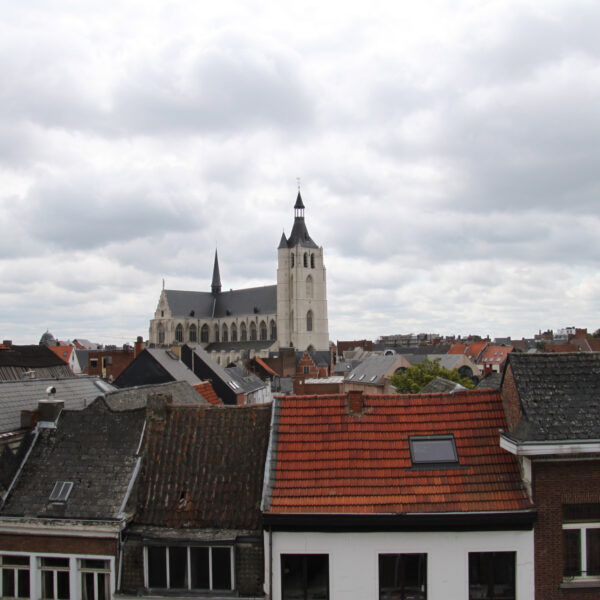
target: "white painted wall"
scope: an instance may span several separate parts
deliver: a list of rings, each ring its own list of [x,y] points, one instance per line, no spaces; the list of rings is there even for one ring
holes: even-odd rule
[[[468,600],[468,552],[516,551],[516,595],[519,600],[528,600],[534,598],[534,568],[533,531],[503,531],[499,532],[442,532],[338,533],[322,533],[276,532],[272,533],[273,600],[281,600],[281,581],[280,576],[281,554],[323,553],[329,555],[330,600],[375,600],[379,597],[378,582],[378,554],[383,553],[427,553],[427,600]],[[268,594],[269,578],[269,533],[265,531],[265,580]]]

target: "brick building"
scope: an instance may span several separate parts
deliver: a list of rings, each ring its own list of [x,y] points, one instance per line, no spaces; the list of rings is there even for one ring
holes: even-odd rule
[[[538,511],[538,519],[534,529],[536,600],[588,600],[600,596],[600,353],[539,354],[531,355],[512,353],[509,358],[500,389],[509,427],[501,436],[501,446],[519,458],[523,478]]]

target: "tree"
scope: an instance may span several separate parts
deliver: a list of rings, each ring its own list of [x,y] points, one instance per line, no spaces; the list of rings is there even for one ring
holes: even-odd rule
[[[592,335],[592,337],[596,338],[600,338],[600,329],[599,327]]]
[[[470,388],[474,387],[474,382],[470,379],[462,376],[455,370],[450,370],[445,368],[440,365],[440,359],[431,360],[425,359],[422,363],[418,363],[406,369],[402,372],[394,374],[391,378],[391,383],[395,386],[397,393],[417,393],[432,380],[436,377],[441,377],[458,383],[466,388]]]

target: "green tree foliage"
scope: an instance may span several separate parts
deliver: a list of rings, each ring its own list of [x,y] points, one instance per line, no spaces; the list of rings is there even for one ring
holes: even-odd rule
[[[395,374],[391,377],[391,382],[395,387],[398,393],[417,393],[432,380],[436,377],[441,377],[458,383],[467,388],[471,388],[475,386],[471,379],[463,377],[455,370],[450,370],[445,368],[440,365],[440,359],[433,360],[425,359],[422,363],[418,363],[408,368],[402,372]]]
[[[592,335],[592,337],[596,338],[600,338],[600,329],[599,327]]]

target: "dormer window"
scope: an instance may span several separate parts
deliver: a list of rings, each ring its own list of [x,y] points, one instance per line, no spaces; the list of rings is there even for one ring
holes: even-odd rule
[[[432,468],[448,466],[459,466],[457,451],[454,436],[452,435],[437,435],[435,436],[411,436],[409,440],[410,450],[412,463],[414,467],[425,467]]]

